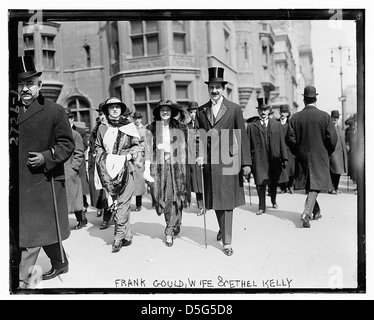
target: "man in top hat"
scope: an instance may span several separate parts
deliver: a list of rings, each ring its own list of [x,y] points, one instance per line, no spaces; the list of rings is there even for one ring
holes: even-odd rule
[[[141,148],[142,152],[137,153],[138,156],[135,160],[135,165],[136,169],[134,172],[134,195],[136,198],[136,207],[135,211],[141,211],[142,207],[142,197],[146,191],[145,184],[146,186],[145,180],[143,176],[145,167],[144,168],[145,158],[145,143],[146,129],[142,122],[143,115],[141,113],[136,111],[133,115],[133,120],[140,136],[139,145]]]
[[[205,137],[200,136],[200,142],[206,147],[207,153],[196,159],[199,165],[203,165],[204,173],[205,204],[206,208],[215,210],[219,227],[219,231],[217,235],[217,240],[222,240],[223,244],[223,252],[230,257],[233,253],[232,244],[232,231],[233,211],[235,207],[245,204],[245,200],[243,182],[243,170],[245,175],[250,174],[251,157],[248,148],[248,144],[241,106],[226,99],[223,95],[227,81],[224,80],[224,69],[220,67],[212,67],[208,69],[209,73],[209,80],[205,82],[207,86],[210,99],[207,103],[198,108],[197,117],[200,133],[205,132]]]
[[[194,155],[194,157],[198,157],[199,145],[199,129],[196,117],[196,113],[199,106],[196,101],[190,101],[187,106],[187,111],[189,112],[191,120],[187,125],[189,129],[189,139],[190,143],[188,144],[189,150],[189,154]],[[196,194],[196,199],[198,210],[199,210],[198,215],[203,215],[203,190],[201,172],[201,168],[195,163],[191,163],[193,164],[189,164],[190,170],[191,191]]]
[[[21,251],[21,261],[19,265],[19,279],[21,288],[29,287],[31,274],[41,248],[45,251],[51,262],[51,269],[42,275],[42,280],[48,280],[64,273],[68,272],[69,264],[62,246],[61,241],[66,240],[70,234],[64,172],[64,165],[74,150],[74,142],[68,118],[63,107],[43,97],[40,91],[42,87],[42,82],[39,77],[43,73],[36,71],[32,56],[20,56],[18,60],[18,80],[19,112],[18,122],[19,132],[19,245]],[[55,194],[54,198],[51,184],[54,184]],[[60,230],[60,238],[56,230],[59,224]],[[57,219],[55,213],[55,205],[57,209]]]
[[[338,139],[335,150],[330,157],[330,171],[332,186],[332,190],[329,191],[330,194],[338,194],[342,192],[338,190],[341,174],[347,173],[348,166],[347,157],[346,143],[345,138],[345,132],[338,127],[338,122],[340,115],[338,110],[331,110],[331,116],[337,135]]]
[[[247,128],[247,132],[249,143],[249,147],[252,157],[252,170],[259,200],[259,208],[256,215],[260,215],[266,212],[266,186],[269,185],[270,196],[272,204],[272,208],[277,209],[278,207],[276,200],[277,190],[278,183],[282,183],[288,180],[287,174],[281,178],[282,169],[285,168],[288,159],[286,146],[282,127],[280,123],[273,119],[269,118],[270,108],[266,98],[259,98],[257,109],[259,116],[256,120],[248,124]]]
[[[337,135],[333,123],[329,114],[316,108],[317,94],[315,86],[306,86],[304,89],[304,102],[305,108],[291,117],[287,134],[286,141],[300,166],[300,177],[294,177],[303,182],[307,195],[307,197],[301,218],[304,228],[310,228],[310,219],[318,220],[321,216],[320,206],[317,201],[317,197],[320,192],[329,190],[330,182],[329,157],[334,152],[337,141]]]
[[[286,168],[282,170],[281,176],[280,180],[284,180],[283,177],[288,177],[288,181],[286,182],[280,183],[281,194],[287,192],[287,189],[292,195],[294,192],[293,183],[293,179],[295,172],[295,161],[294,156],[288,146],[287,147],[287,157],[288,159]],[[280,122],[283,130],[284,137],[287,137],[286,136],[288,129],[289,118],[291,114],[290,110],[288,105],[281,105],[280,108],[280,117],[278,121]]]

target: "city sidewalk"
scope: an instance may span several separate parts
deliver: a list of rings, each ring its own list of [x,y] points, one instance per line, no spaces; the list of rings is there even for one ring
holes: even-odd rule
[[[303,191],[277,195],[278,209],[272,209],[269,196],[267,198],[268,212],[257,217],[258,200],[255,188],[251,179],[251,198],[246,184],[246,204],[234,210],[233,239],[234,256],[229,257],[224,255],[221,244],[216,239],[218,228],[214,210],[209,210],[206,215],[207,237],[207,248],[205,248],[204,231],[204,216],[198,216],[194,196],[192,206],[183,211],[183,221],[180,235],[174,241],[174,247],[166,247],[164,243],[164,216],[158,216],[151,206],[150,194],[143,196],[143,209],[139,212],[132,211],[131,222],[134,237],[132,246],[122,248],[120,252],[115,254],[110,252],[113,239],[113,222],[107,230],[98,230],[103,218],[96,217],[96,209],[90,209],[87,215],[88,226],[80,230],[72,230],[70,238],[63,242],[70,264],[70,272],[48,281],[37,282],[36,289],[81,289],[120,290],[124,293],[138,292],[134,289],[145,288],[150,291],[161,289],[187,289],[195,293],[194,288],[237,290],[244,292],[266,289],[310,289],[314,290],[334,288],[353,289],[357,287],[357,194],[351,181],[348,191],[345,177],[341,177],[340,195],[321,193],[318,198],[323,219],[311,222],[311,229],[303,228],[300,219],[306,197]],[[51,268],[49,262],[42,250],[37,263],[37,275],[47,271]],[[71,228],[76,225],[75,217],[70,215]],[[135,210],[135,196],[131,208]]]

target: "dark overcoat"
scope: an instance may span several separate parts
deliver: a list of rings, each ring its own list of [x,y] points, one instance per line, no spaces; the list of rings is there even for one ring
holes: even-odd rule
[[[75,144],[75,149],[73,153],[69,159],[64,164],[65,173],[66,187],[68,207],[68,212],[72,213],[83,210],[83,198],[82,183],[80,175],[80,169],[82,166],[82,162],[84,162],[84,147],[83,140],[81,136],[77,131],[73,129],[72,131]]]
[[[295,177],[307,190],[326,191],[330,189],[330,174],[329,157],[335,149],[337,141],[337,135],[333,123],[329,114],[316,108],[314,105],[307,105],[303,110],[295,114],[290,118],[286,141],[292,152],[296,157],[298,164],[299,171]]]
[[[87,173],[87,166],[85,157],[85,153],[88,148],[89,142],[87,133],[85,129],[80,127],[75,127],[77,126],[73,125],[73,129],[79,133],[81,137],[83,142],[84,152],[84,161],[82,161],[81,166],[79,170],[79,175],[81,180],[82,186],[82,194],[86,195],[90,193],[90,189],[89,184]]]
[[[74,142],[70,125],[64,108],[40,95],[28,108],[26,112],[19,115],[18,121],[19,127],[19,241],[19,247],[37,247],[58,243],[51,182],[50,176],[55,177],[56,200],[62,241],[70,236],[64,172],[64,162],[68,160],[74,149]],[[29,152],[41,152],[45,159],[45,165],[32,170],[27,164]],[[52,154],[52,147],[55,153]]]
[[[347,173],[348,168],[347,159],[347,154],[345,138],[345,132],[341,130],[336,126],[335,127],[337,134],[338,139],[335,150],[331,156],[330,157],[330,169],[332,173],[337,174],[343,174]]]
[[[251,123],[247,126],[247,134],[249,142],[248,147],[251,153],[252,161],[252,172],[256,185],[273,184],[287,182],[288,178],[287,174],[281,177],[282,167],[282,162],[288,159],[286,146],[282,127],[280,122],[269,118],[268,122],[267,131],[269,144],[267,151],[266,144],[266,136],[264,128],[261,123],[259,118]]]
[[[212,104],[210,101],[198,108],[196,116],[198,120],[200,131],[200,142],[206,150],[204,159],[204,175],[205,204],[207,209],[222,210],[233,210],[234,208],[245,204],[245,200],[243,182],[243,172],[241,168],[252,164],[249,150],[247,146],[249,145],[244,121],[242,111],[240,106],[224,98],[219,111],[215,120],[213,119]]]
[[[293,177],[295,173],[295,157],[292,153],[289,147],[286,144],[287,151],[287,155],[288,159],[286,169],[283,169],[281,175],[280,180],[284,180],[286,177],[287,174],[289,180],[290,177]],[[280,121],[283,131],[283,132],[285,139],[287,134],[288,128],[289,118],[287,118],[287,120],[284,125]]]
[[[190,161],[189,165],[190,173],[191,187],[191,191],[197,193],[202,193],[203,191],[201,172],[200,166],[197,165],[195,161],[198,155],[199,147],[199,130],[197,120],[192,120],[187,124],[188,128],[188,141],[189,141],[188,145],[189,151],[188,149],[189,154],[194,161]]]

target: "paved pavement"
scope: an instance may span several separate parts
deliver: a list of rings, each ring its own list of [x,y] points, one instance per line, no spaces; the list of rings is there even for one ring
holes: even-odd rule
[[[146,194],[143,199],[143,209],[139,212],[132,211],[131,221],[134,237],[132,245],[115,254],[111,253],[111,246],[113,239],[113,223],[107,230],[99,230],[102,219],[96,216],[96,209],[90,208],[87,215],[89,221],[88,226],[80,230],[72,230],[70,238],[63,242],[70,264],[70,272],[48,281],[36,282],[35,289],[74,289],[84,289],[95,289],[99,292],[115,290],[125,293],[138,293],[137,289],[141,288],[148,293],[167,292],[171,289],[182,292],[181,288],[198,293],[202,291],[192,289],[212,289],[212,293],[221,292],[215,289],[224,289],[236,293],[254,290],[273,289],[308,289],[312,291],[333,288],[353,289],[357,287],[357,195],[351,181],[348,191],[345,177],[342,177],[341,186],[342,193],[338,195],[320,194],[318,198],[322,212],[322,219],[311,222],[311,229],[303,229],[300,217],[306,197],[303,191],[298,191],[294,194],[278,194],[277,199],[279,209],[268,208],[264,215],[257,216],[258,202],[257,194],[251,180],[251,200],[246,183],[246,204],[234,210],[233,239],[234,256],[226,257],[222,251],[222,245],[215,240],[218,227],[214,211],[208,211],[206,216],[207,234],[207,249],[204,243],[204,216],[198,216],[194,197],[192,206],[183,211],[183,222],[180,235],[175,239],[173,247],[167,248],[164,243],[164,217],[157,215],[151,204],[150,195]],[[50,264],[43,251],[37,262],[36,275],[49,270]],[[70,215],[71,228],[76,224],[75,217]],[[135,210],[135,196],[131,208]],[[266,202],[270,206],[270,197]]]

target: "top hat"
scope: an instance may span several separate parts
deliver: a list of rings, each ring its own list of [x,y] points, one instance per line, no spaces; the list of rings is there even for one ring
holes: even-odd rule
[[[175,104],[170,100],[162,100],[164,99],[160,100],[156,107],[153,110],[153,115],[155,119],[160,119],[160,111],[161,107],[166,106],[170,108],[172,113],[171,116],[172,118],[176,116],[177,116],[180,111],[176,104]]]
[[[25,79],[35,76],[39,77],[42,73],[43,72],[40,72],[36,71],[33,58],[32,56],[21,56],[19,57],[18,58],[18,78],[22,80]]]
[[[71,110],[68,106],[66,109],[65,107],[65,111],[68,117],[74,117],[75,116],[74,112],[73,114]]]
[[[281,105],[280,108],[280,113],[285,112],[290,112],[289,107],[288,105]]]
[[[270,105],[268,103],[268,99],[266,98],[258,98],[257,100],[258,104],[257,109],[266,109],[270,108]]]
[[[301,94],[305,97],[312,98],[317,96],[319,94],[317,93],[316,92],[316,88],[313,86],[306,86],[304,89],[304,94]]]
[[[104,114],[108,114],[108,107],[111,105],[115,104],[120,106],[121,108],[121,114],[124,114],[126,110],[128,110],[127,106],[119,99],[116,97],[112,97],[108,99],[107,99],[102,106],[102,112],[104,112]],[[130,113],[131,115],[131,112]]]
[[[133,118],[137,119],[138,118],[143,118],[143,115],[139,112],[136,111],[135,113],[134,111]]]
[[[337,110],[332,110],[331,113],[331,117],[334,118],[339,118],[340,116],[339,111]]]
[[[197,102],[196,101],[192,101],[188,103],[187,106],[187,111],[189,111],[193,110],[198,109],[199,106]]]
[[[229,82],[223,80],[224,73],[224,69],[221,67],[211,67],[208,69],[209,75],[209,80],[204,82],[207,84],[208,84],[211,82],[219,82],[223,84],[221,85],[225,85]]]

